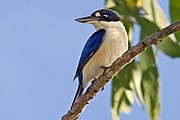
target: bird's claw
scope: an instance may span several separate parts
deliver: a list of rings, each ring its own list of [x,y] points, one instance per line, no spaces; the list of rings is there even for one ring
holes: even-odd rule
[[[91,82],[92,85],[97,78],[94,78]]]
[[[101,66],[101,68],[105,70],[109,68],[110,67]]]

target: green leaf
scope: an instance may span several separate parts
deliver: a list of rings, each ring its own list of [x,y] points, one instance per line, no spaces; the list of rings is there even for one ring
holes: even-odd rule
[[[180,46],[176,41],[176,43],[173,41],[168,37],[164,39],[167,39],[162,42],[157,44],[158,48],[168,55],[172,57],[180,57]]]
[[[171,57],[180,57],[180,43],[179,45],[177,41],[174,42],[171,38],[170,40],[170,37],[163,38],[166,39],[162,42],[157,44],[158,49],[165,53],[166,54]],[[144,32],[141,34],[144,34],[143,37],[144,35],[143,39],[152,34],[159,29],[154,23],[144,18],[138,17],[140,16],[134,16],[136,17],[138,22],[142,29],[141,31]]]
[[[148,49],[140,54],[140,65],[142,72],[142,84],[141,84],[143,96],[148,113],[151,119],[152,120],[157,120],[159,119],[160,107],[160,96],[159,89],[158,74],[158,70],[157,72],[155,57],[156,57],[153,51],[153,49],[154,48],[150,47]],[[142,28],[141,37],[141,39],[145,38],[148,33],[144,33],[147,31],[143,30],[146,28]]]
[[[121,111],[126,113],[130,112],[131,108],[131,104],[133,103],[133,98],[134,92],[136,96],[136,100],[138,100],[141,106],[144,102],[151,120],[159,120],[160,104],[160,95],[159,90],[158,73],[155,60],[156,56],[153,50],[153,47],[150,47],[140,55],[139,65],[135,61],[127,66],[119,73],[113,78],[112,87],[112,115],[114,120],[119,120],[119,115]],[[130,33],[129,38],[132,39],[132,34],[133,27],[132,28],[129,26],[133,26],[135,20],[137,21],[141,28],[141,40],[147,37],[155,32],[161,28],[163,28],[168,25],[168,23],[165,17],[164,13],[156,0],[141,0],[138,3],[142,1],[142,5],[144,10],[147,15],[140,14],[140,8],[136,5],[135,5],[137,1],[127,0],[106,0],[106,8],[112,9],[116,11],[121,15],[120,17],[124,25],[125,23],[126,30]],[[175,38],[174,36],[170,36],[165,40],[157,45],[158,49],[162,51],[166,54],[172,57],[179,57],[180,55],[179,50],[180,52],[180,43],[175,39],[180,37],[177,33]],[[176,4],[176,7],[180,7],[175,3],[180,3],[175,0],[174,5]],[[178,16],[177,12],[174,16]],[[124,22],[125,19],[128,22]],[[176,12],[180,10],[176,10]]]
[[[133,80],[132,78],[133,84],[133,86],[134,96],[136,100],[136,101],[140,107],[143,107],[144,105],[144,101],[142,93],[141,85],[142,81],[142,72],[138,63],[136,62],[135,61],[136,68],[135,66],[136,70],[135,68],[132,72],[132,76]]]
[[[166,18],[164,13],[161,8],[158,2],[159,1],[153,0],[142,0],[142,6],[145,11],[147,14],[145,15],[146,19],[147,19],[152,22],[156,24],[159,28],[163,28],[169,24]]]
[[[165,17],[164,13],[161,8],[157,1],[153,0],[142,0],[142,5],[143,9],[147,12],[147,15],[145,17],[152,23],[146,24],[141,24],[144,22],[142,21],[138,23],[142,26],[140,27],[145,27],[152,31],[156,31],[157,29],[162,28],[168,25],[169,24]],[[157,45],[160,50],[171,57],[180,57],[180,43],[177,42],[173,34],[168,37],[164,39],[167,39]],[[174,7],[176,8],[178,7],[180,11],[180,3],[175,0],[171,0],[172,5],[171,7],[178,4],[179,6]],[[174,13],[176,10],[176,14],[172,14],[176,17],[178,16],[179,20],[180,18],[178,15],[177,15],[179,11],[176,9],[175,11],[173,7],[172,9]],[[179,32],[175,34],[178,40],[180,40],[180,36],[179,37],[178,39],[178,33],[180,35],[180,34],[180,32]],[[145,32],[149,34],[150,36],[150,32]],[[156,25],[153,27],[152,27],[153,25],[152,24]],[[175,4],[175,1],[177,2]]]
[[[176,22],[176,21],[180,20],[179,12],[180,10],[180,4],[179,0],[170,0],[170,13],[172,22]]]
[[[156,26],[157,26],[161,29],[168,25],[169,25],[169,23],[166,18],[164,13],[161,8],[161,7],[158,2],[159,1],[153,0],[142,0],[142,6],[145,11],[147,14],[145,16],[146,19],[156,24]],[[175,34],[173,34],[169,36],[172,41],[176,41],[176,39],[174,35]]]
[[[133,65],[135,64],[130,64],[128,65],[120,72],[113,78],[112,87],[112,98],[111,102],[112,101],[111,105],[112,105],[111,111],[112,111],[113,120],[119,120],[119,116],[120,112],[129,113],[131,109],[131,103],[132,105],[134,98],[133,100],[133,95],[131,83],[132,82],[131,79],[132,77],[131,72],[135,66]]]
[[[180,12],[180,4],[179,0],[170,0],[170,9],[171,21],[174,22],[179,21],[180,19],[179,10]],[[176,38],[180,43],[180,32],[176,32],[178,33],[175,33]]]
[[[149,116],[150,116],[151,120],[159,120],[160,106],[160,98],[159,87],[157,72],[157,68],[154,66],[153,66],[151,67],[145,71],[143,71],[142,89],[144,100],[145,101]]]

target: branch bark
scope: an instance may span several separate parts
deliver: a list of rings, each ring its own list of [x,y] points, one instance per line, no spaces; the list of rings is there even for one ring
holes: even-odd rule
[[[163,37],[164,38],[171,34],[175,32],[180,31],[180,21],[178,21],[174,23],[161,30],[159,30],[145,39],[141,42],[132,47],[122,55],[122,56],[115,60],[111,66],[107,68],[104,68],[104,72],[102,73],[98,79],[94,80],[87,90],[86,91],[80,98],[79,100],[74,106],[71,111],[68,111],[67,114],[63,115],[61,119],[62,120],[76,120],[79,116],[80,114],[93,97],[109,82],[114,75],[126,65],[132,61],[135,57],[143,51],[144,51],[150,46],[159,42],[163,41]]]

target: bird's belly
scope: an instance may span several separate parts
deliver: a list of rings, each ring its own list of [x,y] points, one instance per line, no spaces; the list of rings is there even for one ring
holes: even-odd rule
[[[124,50],[122,51],[121,45],[119,41],[120,40],[112,40],[112,39],[109,41],[107,40],[103,42],[103,43],[99,49],[98,50],[86,64],[83,68],[83,86],[86,86],[87,83],[92,80],[99,77],[102,74],[103,70],[101,67],[102,66],[107,67],[111,65],[117,58],[121,56],[124,51]]]

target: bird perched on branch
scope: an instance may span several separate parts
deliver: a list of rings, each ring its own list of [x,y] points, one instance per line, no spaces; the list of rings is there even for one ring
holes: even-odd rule
[[[74,105],[79,99],[79,98],[82,94],[84,89],[88,83],[88,82],[92,81],[97,78],[103,73],[103,68],[101,67],[108,67],[119,57],[128,49],[128,38],[127,33],[124,26],[120,20],[120,18],[117,12],[107,9],[101,9],[92,13],[90,16],[76,19],[77,22],[92,24],[96,30],[90,37],[87,41],[85,45],[81,54],[79,62],[74,78],[74,81],[78,76],[79,83],[77,91],[71,107],[71,110]]]

